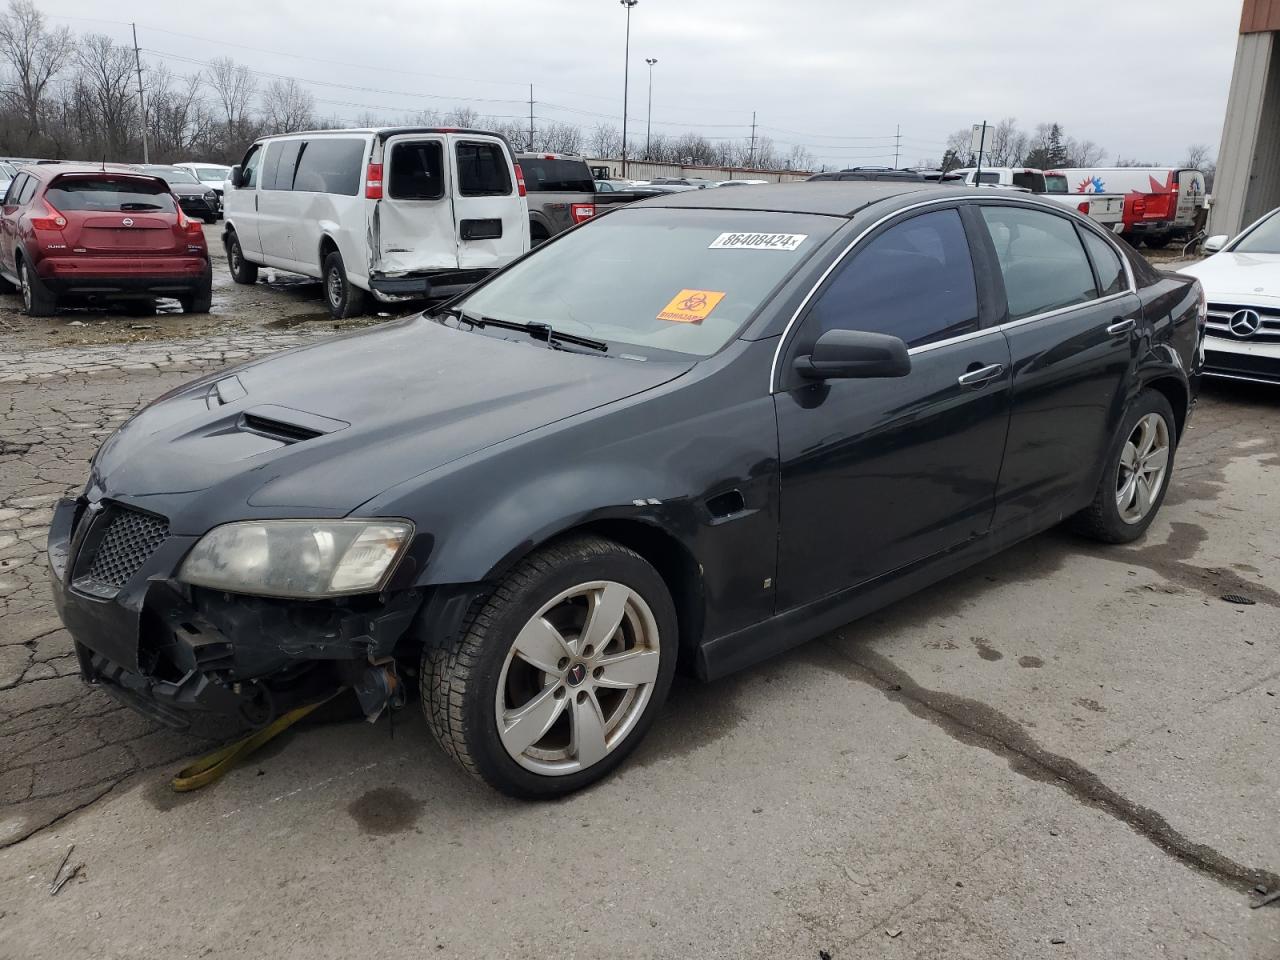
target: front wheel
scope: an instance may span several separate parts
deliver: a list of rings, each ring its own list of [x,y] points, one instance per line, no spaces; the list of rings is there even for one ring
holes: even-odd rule
[[[1113,441],[1100,483],[1092,503],[1073,518],[1073,527],[1083,535],[1108,543],[1132,542],[1142,536],[1153,521],[1166,493],[1177,443],[1176,423],[1168,400],[1156,390],[1146,390],[1138,396],[1126,414]]]
[[[472,773],[506,794],[525,798],[548,798],[564,795],[597,781],[617,767],[646,734],[670,688],[677,660],[677,622],[670,593],[656,570],[638,554],[612,541],[586,535],[546,547],[522,561],[470,617],[454,641],[439,645],[428,643],[421,662],[422,702],[431,730],[446,752]]]
[[[231,231],[227,235],[225,243],[230,272],[234,282],[238,284],[251,285],[256,283],[258,278],[258,266],[246,260],[239,240],[235,232]]]

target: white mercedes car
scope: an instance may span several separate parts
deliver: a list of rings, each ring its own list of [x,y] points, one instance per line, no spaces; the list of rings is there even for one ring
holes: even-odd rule
[[[1221,234],[1205,241],[1204,250],[1214,255],[1179,271],[1199,279],[1206,292],[1208,303],[1208,320],[1204,342],[1206,375],[1234,379],[1280,384],[1280,207],[1262,217],[1233,239]]]

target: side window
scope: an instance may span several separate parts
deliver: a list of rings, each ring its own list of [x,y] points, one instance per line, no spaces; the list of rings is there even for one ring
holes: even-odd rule
[[[22,189],[29,178],[27,174],[21,173],[11,182],[7,190],[3,201],[4,205],[16,205]]]
[[[512,192],[511,178],[508,173],[506,155],[498,143],[462,142],[456,148],[459,193],[463,196],[505,196]]]
[[[259,174],[263,163],[264,148],[260,145],[254,145],[249,151],[241,165],[243,182],[242,189],[256,189],[259,181]]]
[[[1102,296],[1109,296],[1124,291],[1126,284],[1126,279],[1119,256],[1105,240],[1088,230],[1083,230],[1082,233],[1089,256],[1093,264]]]
[[[300,152],[307,143],[297,140],[271,142],[267,149],[261,188],[265,190],[292,190],[295,171]]]
[[[364,157],[367,142],[360,139],[323,137],[307,142],[297,162],[297,171],[292,184],[292,190],[354,196],[359,191]]]
[[[899,337],[912,347],[974,331],[980,327],[973,263],[959,212],[953,209],[922,214],[893,225],[859,249],[819,295],[806,320],[805,339],[810,342],[830,329],[847,329],[889,334]]]
[[[27,180],[17,198],[18,205],[26,205],[33,197],[39,185],[38,180],[34,177],[28,176]]]
[[[1023,208],[1007,206],[983,206],[981,212],[996,251],[1007,296],[1010,320],[1015,320],[1089,301],[1098,297],[1092,270],[1073,224],[1064,217]]]
[[[397,142],[391,150],[388,190],[390,198],[413,200],[436,200],[444,196],[444,165],[441,141]]]

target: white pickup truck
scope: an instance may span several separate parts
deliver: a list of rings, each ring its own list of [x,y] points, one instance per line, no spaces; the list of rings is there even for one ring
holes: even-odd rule
[[[1058,171],[1046,171],[1024,167],[984,167],[980,173],[980,185],[1001,189],[1025,190],[1077,210],[1114,232],[1120,233],[1123,227],[1124,195],[1071,192],[1067,177]],[[976,168],[963,168],[951,172],[962,177],[965,184],[972,186],[979,183],[979,175]]]

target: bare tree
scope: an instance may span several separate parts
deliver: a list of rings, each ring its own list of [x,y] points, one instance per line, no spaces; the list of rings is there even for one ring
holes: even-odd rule
[[[1181,166],[1203,170],[1213,165],[1211,148],[1206,144],[1202,143],[1190,144],[1186,149],[1185,157],[1182,162]]]
[[[256,80],[247,67],[237,64],[231,57],[221,57],[210,61],[206,77],[207,82],[212,88],[225,120],[225,149],[232,153],[237,153],[249,136],[248,116],[257,88]]]
[[[315,99],[311,93],[300,86],[293,78],[285,80],[275,80],[270,83],[263,94],[262,118],[265,129],[271,133],[289,133],[314,127]]]
[[[10,0],[8,16],[0,20],[0,57],[12,70],[12,85],[6,87],[4,95],[6,100],[23,114],[26,124],[26,142],[31,145],[40,132],[42,106],[51,81],[67,66],[74,46],[74,40],[68,28],[47,29],[44,16],[30,0]]]
[[[90,34],[82,38],[77,48],[76,58],[79,68],[77,80],[82,99],[88,102],[99,136],[92,154],[122,159],[126,156],[138,116],[136,94],[131,83],[135,67],[133,50],[104,35]]]
[[[1071,137],[1066,137],[1063,142],[1065,161],[1061,166],[1078,168],[1096,166],[1105,158],[1106,151],[1091,140],[1077,140]]]
[[[479,120],[479,114],[475,109],[468,107],[456,107],[443,114],[443,125],[464,128],[474,128]]]

